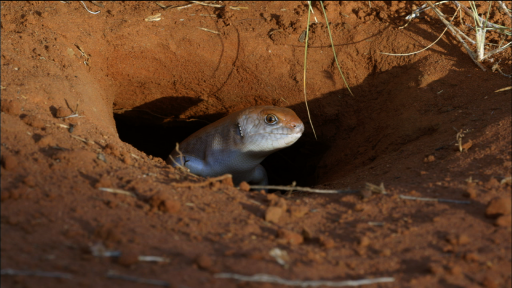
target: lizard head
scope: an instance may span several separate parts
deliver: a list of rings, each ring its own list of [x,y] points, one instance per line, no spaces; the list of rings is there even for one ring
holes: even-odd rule
[[[244,147],[244,151],[267,152],[271,153],[274,151],[290,146],[298,140],[304,131],[304,125],[292,109],[270,106],[256,106],[245,109],[239,115],[238,123],[240,135],[243,139]]]

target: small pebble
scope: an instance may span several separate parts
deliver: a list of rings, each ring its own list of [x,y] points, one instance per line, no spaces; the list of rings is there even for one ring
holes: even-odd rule
[[[466,197],[471,199],[475,199],[477,196],[477,189],[474,187],[468,187],[464,193],[462,194]]]
[[[199,268],[206,270],[211,270],[213,266],[213,259],[207,255],[203,254],[200,254],[196,259],[196,261],[195,261]]]
[[[98,159],[106,163],[107,163],[107,160],[104,154],[102,153],[98,153],[97,155],[97,159]]]
[[[247,182],[243,181],[242,181],[239,186],[240,190],[248,192],[249,190],[250,192],[250,186]]]
[[[429,270],[432,274],[436,275],[440,275],[443,274],[444,270],[444,269],[441,264],[433,263],[429,265]]]
[[[320,244],[324,247],[330,249],[328,248],[333,248],[335,246],[335,242],[332,238],[325,236],[320,236],[319,241],[320,239]]]
[[[303,243],[304,239],[302,235],[299,234],[289,230],[284,229],[280,229],[279,231],[278,229],[278,236],[280,240],[284,240],[282,244],[286,244],[295,245]]]
[[[365,236],[364,236],[362,237],[361,237],[359,241],[359,245],[362,247],[367,247],[371,242],[369,238]]]
[[[23,181],[24,184],[30,187],[32,187],[36,186],[36,181],[34,177],[30,175],[26,177],[25,177]]]
[[[464,259],[469,262],[474,262],[479,261],[480,257],[479,258],[478,254],[470,252],[470,253],[465,254]]]
[[[223,184],[230,187],[234,187],[234,183],[233,182],[232,177],[227,177],[222,180],[222,184]]]
[[[428,155],[428,156],[424,158],[423,162],[425,163],[429,163],[435,161],[435,157],[432,155]]]

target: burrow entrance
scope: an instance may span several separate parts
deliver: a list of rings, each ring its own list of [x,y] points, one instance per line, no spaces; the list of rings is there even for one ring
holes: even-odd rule
[[[194,132],[225,116],[220,114],[213,116],[197,117],[193,119],[174,119],[155,114],[148,110],[134,110],[115,111],[114,118],[120,139],[148,155],[166,160],[176,145]],[[329,144],[319,141],[312,140],[304,135],[295,144],[272,154],[265,159],[262,163],[267,172],[270,185],[289,185],[295,180],[297,186],[314,186],[317,182],[316,169],[323,155],[329,148]]]

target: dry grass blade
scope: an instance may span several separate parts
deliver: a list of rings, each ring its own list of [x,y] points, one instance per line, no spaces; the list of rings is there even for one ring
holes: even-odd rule
[[[512,86],[507,86],[509,87],[502,88],[495,91],[496,92],[500,92],[505,91],[512,90]]]
[[[146,17],[145,20],[147,22],[149,22],[158,21],[162,19],[161,17],[161,13],[158,13],[158,14]]]
[[[470,201],[462,200],[457,200],[438,198],[431,198],[419,197],[403,195],[399,195],[400,198],[402,199],[409,200],[428,201],[443,202],[447,203],[466,204],[471,204],[471,202]]]
[[[381,54],[393,56],[408,56],[420,53],[430,48],[431,47],[440,40],[446,31],[447,31],[448,27],[446,27],[439,37],[436,40],[426,47],[418,51],[404,54],[397,54],[382,52],[380,52]],[[451,19],[450,23],[452,23],[455,17],[460,10],[460,8],[459,7]]]
[[[328,31],[332,49],[333,51],[334,58],[337,65],[339,71],[345,84],[346,85],[349,92],[352,96],[354,96],[346,80],[339,64],[333,42],[331,30],[329,26],[329,22],[324,8],[323,1],[320,1],[321,6],[323,11],[326,22],[326,24]]]
[[[506,13],[511,19],[512,17],[512,15],[509,10],[503,2],[504,1],[497,1],[497,2],[499,5],[500,9]]]
[[[57,272],[49,272],[34,270],[23,270],[5,269],[1,269],[1,275],[25,276],[34,276],[45,277],[56,278],[71,279],[72,275],[67,273]]]
[[[470,1],[471,8],[475,10],[473,11],[472,11],[468,8],[457,1],[453,1],[454,4],[458,7],[462,7],[463,10],[470,16],[474,18],[476,22],[482,23],[485,24],[484,27],[485,28],[501,29],[506,28],[510,29],[510,28],[498,25],[495,24],[483,19],[479,16],[478,15],[474,1]],[[511,33],[510,33],[506,33],[504,34],[511,35]],[[489,9],[491,5],[490,3],[489,7]]]
[[[232,6],[228,7],[233,10],[237,10],[237,11],[241,10],[245,10],[249,8],[247,7]]]
[[[216,34],[220,34],[220,32],[208,29],[207,28],[197,27],[197,28],[202,30],[205,31]]]
[[[263,185],[250,185],[251,190],[252,189],[266,189],[287,190],[292,190],[308,192],[312,193],[331,194],[353,193],[357,193],[359,191],[355,190],[342,190],[320,189],[315,189],[307,187],[289,186],[285,186]]]
[[[305,46],[304,68],[304,80],[303,84],[305,103],[307,111],[309,121],[312,128],[315,139],[316,140],[318,139],[317,138],[315,130],[312,122],[310,113],[307,101],[306,77],[307,67],[307,56],[308,44],[309,34],[310,18],[312,9],[310,1],[308,1],[309,8],[308,11],[308,16],[306,33]]]
[[[225,5],[213,4],[197,1],[190,1],[190,2],[201,5],[206,6],[221,8],[221,7],[225,7]]]
[[[170,283],[162,280],[152,279],[141,278],[137,277],[118,274],[115,271],[109,270],[106,276],[108,278],[117,279],[134,282],[139,283],[150,284],[158,286],[169,287],[171,286]]]
[[[127,195],[130,196],[135,197],[137,196],[133,193],[124,190],[112,188],[99,187],[101,188],[97,188],[101,191],[112,193],[119,194]]]
[[[439,18],[448,28],[452,34],[453,35],[460,41],[475,64],[480,67],[483,71],[486,71],[486,69],[482,64],[478,62],[475,58],[474,52],[470,49],[463,39],[462,39],[454,28],[455,28],[452,24],[445,19],[443,14],[430,2],[432,1],[427,1],[427,3],[433,10]]]
[[[289,280],[281,278],[277,276],[265,274],[257,274],[250,276],[243,275],[232,273],[219,273],[215,274],[215,278],[227,278],[236,279],[241,281],[271,283],[285,285],[289,286],[308,287],[316,287],[320,286],[337,287],[356,286],[390,282],[394,282],[396,280],[392,277],[385,277],[369,279],[350,280],[342,281],[314,280]]]

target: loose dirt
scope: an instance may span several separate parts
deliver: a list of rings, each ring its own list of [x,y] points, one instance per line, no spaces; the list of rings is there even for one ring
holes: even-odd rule
[[[298,41],[307,24],[307,2],[221,2],[222,9],[194,4],[190,7],[162,9],[154,2],[103,2],[103,8],[84,2],[96,15],[88,13],[80,2],[1,2],[1,271],[59,272],[65,278],[28,275],[2,275],[1,287],[150,287],[129,279],[115,279],[119,275],[148,279],[175,287],[275,287],[279,285],[216,278],[217,273],[268,274],[291,280],[348,280],[394,276],[395,282],[369,285],[375,287],[511,287],[511,91],[494,92],[510,85],[510,79],[491,69],[497,62],[503,73],[511,74],[511,48],[484,62],[485,72],[475,65],[457,39],[448,32],[429,50],[410,56],[387,56],[379,52],[404,53],[420,50],[437,39],[445,27],[430,9],[401,30],[406,15],[424,2],[327,2],[326,9],[340,65],[355,96],[349,94],[335,64],[321,7],[315,1],[309,40],[307,79],[308,104],[318,139],[314,138],[304,101],[303,86],[304,43]],[[201,127],[232,112],[253,105],[272,105],[292,108],[308,127],[299,142],[264,161],[272,184],[310,186],[317,188],[364,190],[361,194],[266,193],[236,189],[228,179],[209,180],[194,177],[165,164],[164,160],[178,142]],[[473,38],[472,19],[466,15],[454,19],[454,24]],[[470,204],[402,199],[400,195],[466,201]],[[490,21],[510,27],[511,19],[493,11]],[[387,194],[373,193],[364,189],[366,182],[384,186]],[[439,8],[449,16],[456,10],[446,3]],[[163,262],[143,261],[140,256],[159,256]],[[502,40],[489,31],[488,41],[497,44]],[[144,18],[161,13],[160,20],[147,22]],[[109,193],[102,188],[123,190],[129,194]],[[184,5],[190,2],[160,2],[164,5]],[[486,14],[486,3],[478,11]]]

